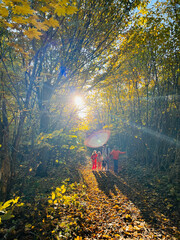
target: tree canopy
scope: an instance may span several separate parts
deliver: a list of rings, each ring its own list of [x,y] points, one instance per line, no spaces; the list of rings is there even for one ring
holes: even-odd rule
[[[22,182],[22,189],[17,191],[19,195],[25,190],[23,178],[28,181],[30,174],[45,176],[55,168],[65,166],[74,166],[74,161],[78,164],[86,163],[85,156],[91,150],[84,145],[84,141],[91,133],[103,129],[110,129],[111,135],[108,146],[117,145],[128,152],[129,165],[138,166],[151,170],[153,175],[167,184],[167,192],[179,203],[180,195],[178,190],[179,178],[179,115],[180,111],[179,106],[180,85],[179,78],[179,6],[177,1],[167,0],[157,2],[134,0],[128,1],[98,0],[78,0],[74,1],[64,0],[42,0],[38,1],[22,0],[2,0],[0,4],[0,158],[0,196],[3,201],[9,198],[8,193],[12,194],[16,180]],[[16,177],[19,172],[21,177]],[[79,100],[75,102],[77,95]]]

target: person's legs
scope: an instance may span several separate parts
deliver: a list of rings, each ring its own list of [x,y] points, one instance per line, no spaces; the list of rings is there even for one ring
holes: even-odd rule
[[[93,167],[92,165],[92,170],[95,170],[95,160],[93,160],[92,163]]]
[[[114,160],[114,173],[117,174],[118,174],[118,160]]]
[[[95,165],[94,166],[96,171],[97,165],[97,161],[95,159]]]
[[[109,171],[109,159],[107,159],[106,170]]]
[[[103,159],[102,164],[102,171],[105,171],[105,163]]]

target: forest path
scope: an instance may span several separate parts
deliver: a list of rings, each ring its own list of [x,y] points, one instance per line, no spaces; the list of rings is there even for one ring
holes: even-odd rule
[[[170,221],[162,214],[152,211],[145,198],[139,193],[128,185],[123,178],[117,176],[111,172],[96,171],[92,172],[90,165],[81,170],[82,176],[85,183],[88,186],[87,191],[87,195],[86,210],[87,214],[86,229],[91,236],[84,239],[139,239],[143,240],[154,239],[179,239],[175,237],[177,231],[176,227],[171,227]],[[129,200],[133,198],[133,201]]]

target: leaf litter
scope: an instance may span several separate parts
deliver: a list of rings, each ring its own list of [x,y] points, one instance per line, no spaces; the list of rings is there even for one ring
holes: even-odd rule
[[[141,211],[137,204],[130,200],[130,199],[123,189],[124,185],[141,203],[145,209],[150,211],[145,198],[139,194],[136,190],[129,187],[125,180],[118,176],[116,176],[111,172],[92,172],[90,166],[80,168],[81,183],[70,183],[68,179],[62,183],[63,185],[54,189],[49,197],[36,196],[33,203],[25,203],[23,207],[16,209],[13,213],[16,217],[10,222],[3,223],[0,232],[0,237],[5,236],[1,239],[19,239],[23,240],[28,239],[56,240],[67,239],[83,240],[100,239],[112,239],[116,240],[131,239],[148,240],[169,239],[173,240],[178,239],[179,232],[176,227],[172,226],[172,232],[168,232],[166,224],[170,225],[170,221],[163,215],[158,214],[158,212],[152,213],[158,218],[160,216],[165,221],[158,221],[158,227],[154,228],[152,224],[149,224],[143,216]]]
[[[93,231],[90,237],[86,237],[83,239],[148,239],[177,239],[177,238],[161,229],[158,231],[150,226],[143,218],[139,209],[135,206],[133,202],[128,199],[119,189],[116,185],[117,182],[114,182],[114,186],[113,191],[109,188],[107,182],[103,183],[103,180],[109,178],[107,176],[108,172],[94,172],[94,175],[89,168],[89,169],[82,170],[82,174],[85,181],[88,187],[87,192],[88,197],[87,206],[87,213],[91,221],[89,225],[90,226],[86,225],[86,227]],[[108,192],[110,193],[100,190],[98,182],[105,186],[103,187],[111,190]],[[177,230],[175,227],[174,229],[176,232]],[[100,180],[97,182],[98,177]],[[118,182],[118,177],[115,176],[117,179]]]

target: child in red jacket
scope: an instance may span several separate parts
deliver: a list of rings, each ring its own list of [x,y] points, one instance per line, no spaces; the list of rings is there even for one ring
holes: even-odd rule
[[[92,162],[92,170],[96,170],[97,158],[98,154],[97,156],[96,150],[94,150],[91,156]]]

